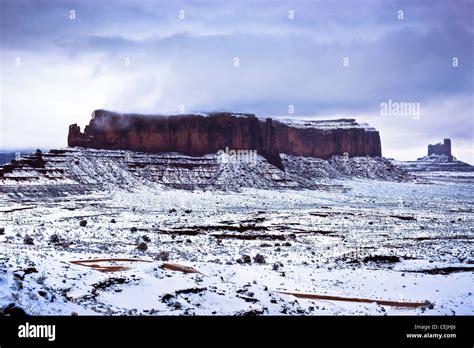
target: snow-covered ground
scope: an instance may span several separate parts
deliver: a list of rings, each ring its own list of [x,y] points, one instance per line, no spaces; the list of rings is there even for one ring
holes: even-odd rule
[[[244,188],[239,192],[218,190],[180,190],[149,181],[145,182],[134,174],[122,178],[123,185],[93,186],[86,193],[47,191],[25,191],[0,195],[0,309],[13,303],[31,314],[70,314],[197,315],[205,314],[336,315],[439,315],[474,315],[473,286],[474,255],[472,251],[474,212],[474,177],[458,179],[454,175],[429,177],[425,173],[423,179],[401,182],[359,178],[322,178],[319,189],[276,189]],[[412,302],[429,301],[432,305],[421,308],[404,308],[377,304],[297,298],[280,292],[298,292],[355,298]],[[127,268],[113,272],[105,272],[70,261],[111,258],[132,259],[150,262],[126,261],[94,262],[95,265],[119,265]],[[167,262],[193,267],[201,273],[185,273],[162,267]],[[300,161],[292,169],[312,167],[315,163]],[[106,166],[105,171],[117,178],[118,169]],[[81,181],[87,182],[89,177],[83,172]],[[70,187],[69,177],[61,187]],[[89,158],[80,158],[81,162],[88,163]]]

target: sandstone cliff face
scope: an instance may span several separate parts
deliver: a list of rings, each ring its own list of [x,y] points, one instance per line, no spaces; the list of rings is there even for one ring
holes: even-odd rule
[[[374,130],[369,130],[358,126],[355,122],[353,127],[347,125],[347,121],[354,121],[352,120],[340,120],[346,124],[344,128],[338,128],[338,122],[334,122],[334,128],[317,128],[319,124],[315,123],[311,128],[311,124],[306,127],[295,127],[279,122],[274,122],[276,135],[276,145],[280,153],[283,153],[297,156],[312,157],[327,159],[334,155],[341,155],[346,153],[351,157],[362,156],[381,157],[381,146],[379,133]]]
[[[304,127],[288,124],[270,119],[260,120],[252,114],[215,113],[206,116],[196,115],[162,116],[149,116],[130,114],[122,114],[101,110],[96,110],[91,121],[82,134],[78,125],[74,124],[69,127],[68,146],[72,147],[76,146],[99,149],[124,149],[136,151],[156,153],[161,152],[178,152],[193,156],[215,153],[226,148],[237,150],[255,150],[275,166],[283,168],[279,152],[296,156],[314,157],[327,159],[333,155],[341,155],[346,152],[351,156],[381,156],[380,138],[377,131],[361,127],[353,120],[339,120],[332,124],[313,122]]]
[[[255,115],[247,114],[216,113],[208,116],[194,115],[164,116],[150,116],[127,114],[120,114],[102,110],[96,110],[92,119],[83,134],[75,123],[69,127],[68,146],[78,146],[99,149],[125,149],[146,152],[177,152],[193,156],[201,156],[205,154],[216,153],[227,148],[235,150],[255,150],[277,167],[281,167],[281,161],[274,142],[271,119],[268,124],[269,130],[268,137],[264,139],[259,119]]]

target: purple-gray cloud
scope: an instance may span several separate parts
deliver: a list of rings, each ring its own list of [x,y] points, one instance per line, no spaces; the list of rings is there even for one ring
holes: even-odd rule
[[[176,112],[181,104],[187,112],[218,110],[253,112],[261,115],[318,117],[347,116],[370,122],[381,131],[384,154],[405,159],[420,157],[426,144],[449,136],[453,138],[453,150],[461,159],[474,162],[473,148],[474,34],[474,3],[470,1],[283,1],[113,1],[77,1],[1,0],[2,107],[0,148],[64,146],[68,123],[86,123],[93,109],[104,108],[125,112],[160,113]],[[417,120],[407,117],[385,117],[380,115],[380,104],[389,100],[421,103],[421,117]],[[288,105],[294,105],[295,115],[288,115]],[[37,120],[47,131],[38,133]],[[234,67],[234,57],[239,59],[240,67]],[[349,66],[343,66],[343,58],[348,58]],[[458,66],[453,66],[453,58],[457,58]]]

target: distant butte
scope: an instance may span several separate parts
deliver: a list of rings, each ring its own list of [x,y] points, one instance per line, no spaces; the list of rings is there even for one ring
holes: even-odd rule
[[[435,155],[445,155],[452,158],[451,147],[451,140],[449,139],[444,139],[443,143],[439,143],[434,145],[428,145],[428,156]]]
[[[474,172],[474,167],[467,163],[457,160],[452,154],[451,150],[452,144],[450,139],[446,138],[440,143],[434,145],[430,144],[428,146],[428,155],[417,159],[417,161],[392,161],[399,167],[409,172]]]

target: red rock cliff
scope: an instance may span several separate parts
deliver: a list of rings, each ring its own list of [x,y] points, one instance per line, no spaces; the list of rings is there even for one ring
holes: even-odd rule
[[[287,121],[289,123],[274,121],[275,131],[276,145],[280,153],[284,153],[298,156],[322,158],[327,159],[336,154],[341,155],[347,152],[350,157],[362,156],[381,157],[381,145],[379,133],[373,128],[361,126],[352,119],[341,119],[330,121],[301,121],[297,122]]]
[[[130,114],[122,114],[101,110],[95,110],[91,121],[82,134],[77,124],[69,126],[68,145],[100,149],[125,149],[146,152],[178,152],[189,155],[200,156],[206,154],[215,153],[226,148],[237,150],[256,150],[258,154],[267,158],[269,162],[281,168],[281,160],[274,143],[274,137],[270,136],[264,139],[259,119],[254,115],[248,114],[215,113],[207,116],[195,115],[160,116],[150,116]],[[272,125],[270,120],[267,126],[269,130],[266,134],[272,134]]]
[[[91,121],[82,134],[78,125],[74,124],[69,127],[68,145],[99,149],[125,149],[146,152],[178,152],[188,155],[200,156],[206,154],[215,153],[226,148],[237,150],[255,150],[277,167],[282,167],[279,153],[301,156],[326,158],[347,152],[351,156],[381,156],[381,146],[378,132],[372,129],[362,127],[353,120],[313,121],[297,124],[274,120],[267,118],[264,122],[251,114],[213,113],[207,116],[195,115],[161,116],[149,116],[133,114],[122,114],[101,110],[95,110]]]

